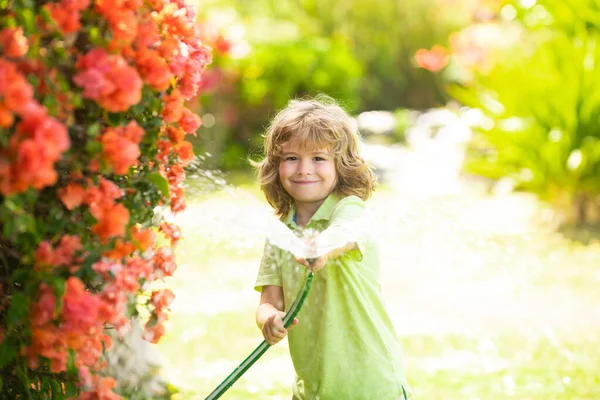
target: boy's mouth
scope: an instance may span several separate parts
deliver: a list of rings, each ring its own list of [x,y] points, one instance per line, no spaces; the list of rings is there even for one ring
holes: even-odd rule
[[[314,183],[318,183],[318,181],[292,181],[294,184],[305,185]]]

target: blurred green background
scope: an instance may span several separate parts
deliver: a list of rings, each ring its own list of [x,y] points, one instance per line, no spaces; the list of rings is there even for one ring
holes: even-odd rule
[[[532,0],[278,1],[208,0],[198,5],[198,23],[208,44],[214,48],[214,61],[203,81],[202,95],[189,104],[204,120],[194,144],[202,165],[188,174],[188,210],[176,218],[186,235],[177,249],[180,269],[168,283],[177,295],[167,333],[159,345],[165,377],[181,390],[178,399],[204,398],[262,339],[253,319],[258,296],[252,289],[264,238],[240,222],[240,215],[269,210],[251,174],[247,159],[260,157],[262,133],[275,113],[292,98],[325,93],[337,99],[356,119],[365,136],[364,155],[376,168],[382,184],[371,202],[381,241],[384,294],[406,356],[408,378],[417,399],[600,399],[600,72],[600,0]],[[293,372],[284,342],[272,349],[222,398],[226,399],[289,399]]]
[[[598,0],[559,1],[555,0],[503,0],[313,1],[211,0],[200,3],[198,22],[205,40],[214,50],[214,62],[204,78],[201,95],[189,105],[203,117],[204,124],[194,144],[206,168],[249,172],[247,157],[259,155],[263,132],[274,114],[292,98],[325,93],[335,98],[354,116],[373,109],[392,112],[396,121],[389,135],[373,139],[390,143],[405,143],[407,130],[414,121],[409,112],[444,107],[457,111],[472,107],[482,113],[480,120],[470,125],[473,138],[469,141],[466,172],[496,180],[503,178],[511,179],[515,188],[533,192],[560,209],[570,222],[580,223],[599,220],[600,166],[600,95],[597,65],[599,58],[600,7]]]
[[[285,106],[289,99],[323,92],[337,99],[352,113],[369,110],[394,110],[401,107],[423,109],[444,103],[444,96],[433,75],[415,67],[413,56],[417,49],[440,42],[444,43],[451,32],[467,24],[470,19],[468,5],[457,4],[451,13],[439,12],[440,7],[450,8],[447,0],[371,1],[306,1],[234,0],[230,1],[203,1],[200,6],[199,24],[204,30],[207,43],[214,48],[214,61],[205,78],[205,90],[199,101],[199,113],[212,115],[199,136],[198,150],[211,152],[211,166],[229,168],[245,168],[247,150],[255,151],[259,149],[261,133],[276,110]]]

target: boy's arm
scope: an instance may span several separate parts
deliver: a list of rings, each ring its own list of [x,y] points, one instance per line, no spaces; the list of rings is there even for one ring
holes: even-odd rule
[[[261,330],[265,339],[269,344],[273,345],[280,341],[288,334],[283,324],[283,317],[285,316],[284,307],[285,307],[282,287],[278,286],[267,285],[262,287],[261,300],[256,312],[256,323]],[[298,320],[294,318],[292,325],[298,324]]]

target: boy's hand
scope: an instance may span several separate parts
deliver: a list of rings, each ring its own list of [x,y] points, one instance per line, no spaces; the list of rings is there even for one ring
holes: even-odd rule
[[[287,334],[288,330],[284,329],[283,320],[286,314],[285,312],[277,312],[267,318],[265,322],[262,327],[262,332],[265,339],[270,345],[274,345],[283,339]],[[290,328],[298,323],[298,319],[295,317]]]
[[[357,248],[357,244],[353,242],[348,242],[345,246],[335,249],[324,255],[314,258],[307,259],[303,258],[296,258],[296,261],[310,269],[314,273],[315,273],[324,267],[328,261],[333,260],[344,254],[349,251],[353,250]],[[314,241],[308,244],[314,246]]]
[[[324,267],[327,262],[330,258],[328,254],[317,257],[311,258],[296,258],[297,262],[305,266],[314,273],[315,273]],[[309,247],[312,251],[316,253],[317,249],[317,242],[318,235],[314,235],[304,240]]]
[[[323,268],[329,259],[328,255],[324,255],[316,258],[307,259],[301,258],[296,258],[296,261],[301,264],[305,266],[314,273],[318,271]]]

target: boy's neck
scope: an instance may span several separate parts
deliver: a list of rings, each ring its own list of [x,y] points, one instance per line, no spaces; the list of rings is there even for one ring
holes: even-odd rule
[[[312,217],[316,212],[325,200],[325,199],[315,202],[310,202],[306,203],[302,202],[295,202],[295,207],[296,215],[295,220],[296,224],[300,227],[306,226]]]

